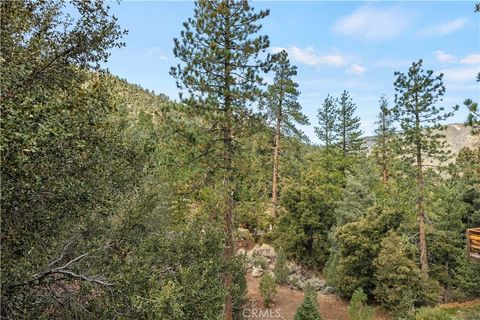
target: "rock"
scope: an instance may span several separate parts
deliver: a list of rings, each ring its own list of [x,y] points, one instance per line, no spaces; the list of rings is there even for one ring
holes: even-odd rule
[[[309,284],[310,285],[317,291],[323,291],[324,288],[327,287],[326,282],[317,278],[318,277],[312,277],[305,282],[305,285]]]
[[[253,266],[252,268],[251,275],[253,277],[258,278],[256,277],[261,277],[263,274],[263,269]]]
[[[336,291],[334,287],[329,286],[325,286],[321,291],[322,293],[329,294],[334,294]]]
[[[302,267],[298,265],[293,262],[290,262],[288,265],[289,270],[289,274],[301,274],[303,270],[302,271]]]
[[[257,256],[261,256],[266,258],[270,261],[272,261],[276,259],[276,256],[275,249],[271,246],[267,244],[263,244],[260,246],[256,245],[253,249],[253,255]]]

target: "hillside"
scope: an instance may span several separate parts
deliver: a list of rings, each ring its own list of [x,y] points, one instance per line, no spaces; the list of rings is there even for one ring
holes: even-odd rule
[[[480,142],[479,138],[471,134],[471,127],[466,126],[463,124],[453,123],[455,124],[447,124],[445,130],[437,130],[436,132],[443,134],[451,152],[455,155],[463,148],[467,147],[469,148],[473,147]],[[368,150],[371,150],[376,140],[376,136],[370,136],[365,138],[365,140]]]

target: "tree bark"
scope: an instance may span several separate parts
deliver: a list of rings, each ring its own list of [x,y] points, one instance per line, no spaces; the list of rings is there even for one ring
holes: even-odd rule
[[[418,134],[416,145],[416,155],[417,177],[418,192],[417,203],[417,216],[419,232],[419,242],[420,260],[420,264],[422,275],[426,278],[428,278],[429,267],[428,266],[427,245],[426,241],[425,220],[424,195],[424,177],[423,172],[422,153],[421,130],[419,114],[418,107],[418,98],[416,95],[415,99],[416,117],[416,130]]]
[[[226,193],[226,210],[224,218],[224,230],[225,242],[224,257],[226,264],[230,263],[234,255],[233,219],[234,201],[234,189],[232,181],[232,161],[233,153],[232,120],[233,116],[232,111],[232,99],[230,87],[231,64],[227,54],[224,63],[224,73],[225,77],[224,92],[224,111],[226,120],[223,126],[224,168],[224,189]],[[225,275],[225,286],[226,292],[225,309],[224,320],[233,320],[233,301],[231,293],[231,289],[233,281],[232,273],[229,265]],[[229,12],[225,16],[225,50],[228,52],[231,48]],[[229,1],[226,2],[229,11]]]
[[[278,187],[279,173],[279,161],[280,143],[281,125],[280,120],[280,116],[277,120],[275,130],[275,142],[274,149],[273,168],[273,172],[272,195],[272,217],[275,219],[278,215],[278,201],[279,197],[278,193],[279,185]]]
[[[225,247],[224,254],[224,258],[227,263],[229,263],[233,257],[235,248],[233,233],[233,220],[234,200],[233,196],[234,192],[232,181],[232,164],[233,144],[231,132],[231,129],[228,125],[223,127],[224,141],[224,164],[225,168],[224,187],[227,193],[226,206],[227,204],[224,220]],[[228,270],[225,276],[225,287],[227,291],[225,306],[225,320],[233,320],[233,303],[231,293],[231,288],[233,280],[232,272]]]

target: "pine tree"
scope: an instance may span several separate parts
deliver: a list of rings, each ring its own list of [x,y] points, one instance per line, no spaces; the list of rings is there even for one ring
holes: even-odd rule
[[[264,301],[264,306],[269,307],[273,301],[273,299],[277,291],[276,290],[276,285],[274,276],[269,272],[266,272],[262,277],[259,284],[259,290],[261,294]]]
[[[307,287],[304,291],[304,299],[301,305],[297,308],[296,313],[293,320],[321,320],[321,316],[319,310],[317,299],[317,294],[315,290],[311,287]]]
[[[274,271],[275,277],[276,282],[280,284],[285,284],[287,283],[289,271],[285,252],[281,247],[278,251],[276,263]]]
[[[364,293],[362,288],[358,288],[352,295],[348,309],[348,312],[351,320],[369,320],[373,319],[374,312],[373,308],[366,305],[367,301],[367,295]]]
[[[352,99],[347,91],[344,91],[338,100],[338,110],[337,108],[338,115],[335,129],[339,137],[339,143],[344,158],[357,155],[363,148],[363,139],[361,138],[362,132],[360,129],[360,118],[355,116],[356,106]]]
[[[332,96],[328,95],[321,107],[318,110],[317,116],[319,123],[318,127],[315,127],[315,131],[319,139],[327,151],[334,147],[339,142],[339,138],[336,131],[337,116],[338,112],[337,108],[336,101]]]
[[[296,66],[290,65],[287,52],[283,50],[276,55],[274,64],[272,68],[275,74],[274,81],[268,88],[265,105],[267,117],[274,122],[275,128],[273,165],[272,198],[272,215],[275,219],[278,213],[279,181],[280,169],[279,165],[281,137],[284,135],[301,137],[305,135],[295,127],[295,123],[303,125],[309,124],[308,118],[301,112],[301,107],[297,100],[300,93],[297,89],[299,85],[291,79],[298,74]]]
[[[394,85],[396,91],[395,98],[395,105],[393,109],[394,119],[399,122],[403,132],[399,137],[398,142],[400,155],[408,162],[414,164],[416,170],[417,192],[417,214],[419,234],[419,245],[421,269],[424,276],[428,277],[428,262],[425,223],[425,212],[424,195],[425,191],[424,172],[424,162],[426,157],[440,161],[445,160],[447,154],[445,147],[444,135],[435,132],[432,130],[445,128],[439,123],[453,115],[453,112],[444,112],[444,108],[435,106],[446,91],[442,80],[443,74],[434,77],[432,69],[425,71],[422,67],[422,59],[412,64],[407,74],[395,72],[396,79]]]
[[[472,127],[472,134],[476,135],[480,135],[480,111],[478,107],[478,103],[470,99],[466,99],[463,104],[467,108],[469,112],[467,116],[466,125]]]
[[[382,170],[382,180],[385,185],[388,181],[390,168],[394,155],[393,148],[392,148],[395,131],[391,112],[388,107],[388,102],[386,97],[383,94],[380,99],[380,111],[378,115],[377,126],[375,131],[376,137],[375,145],[373,149],[373,153]]]
[[[194,17],[188,19],[181,34],[181,40],[175,39],[174,55],[184,63],[171,68],[171,74],[177,81],[178,88],[187,92],[189,97],[181,100],[186,104],[195,107],[209,118],[213,119],[214,127],[210,130],[213,142],[219,143],[210,149],[219,151],[215,158],[219,161],[217,173],[222,174],[224,203],[225,258],[228,262],[234,255],[233,221],[234,199],[233,163],[235,155],[235,143],[234,136],[240,135],[240,129],[250,114],[248,104],[257,101],[260,94],[259,86],[262,82],[259,72],[268,68],[270,62],[259,57],[269,46],[268,36],[256,36],[261,27],[257,22],[269,14],[269,10],[256,13],[247,1],[220,0],[216,1],[201,0],[195,3]],[[230,292],[232,281],[232,272],[226,271],[225,282],[227,294],[225,308],[225,319],[232,319],[232,300]]]

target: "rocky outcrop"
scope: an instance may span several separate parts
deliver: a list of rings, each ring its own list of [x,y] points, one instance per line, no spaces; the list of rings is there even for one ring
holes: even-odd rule
[[[252,250],[247,251],[243,248],[239,249],[237,254],[244,254],[247,260],[247,267],[252,277],[261,277],[266,272],[268,272],[274,269],[276,261],[276,253],[274,248],[266,243],[261,245],[255,245]],[[335,291],[333,287],[327,285],[325,281],[321,279],[314,273],[291,261],[288,265],[289,271],[287,286],[293,289],[300,290],[304,290],[308,284],[322,293],[334,293]]]

